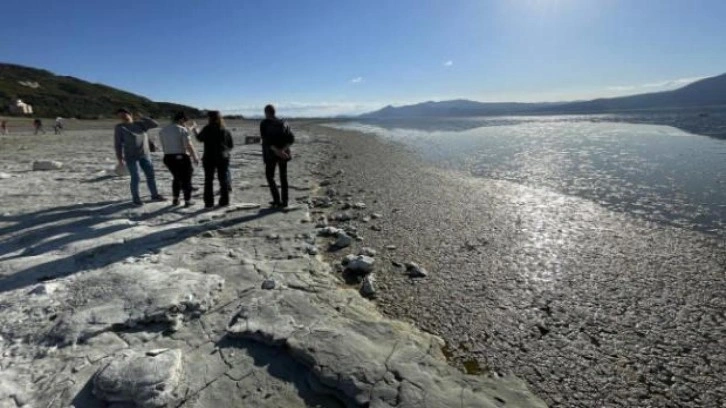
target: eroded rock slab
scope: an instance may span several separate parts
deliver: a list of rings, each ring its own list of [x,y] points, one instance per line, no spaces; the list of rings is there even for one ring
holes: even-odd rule
[[[384,318],[368,303],[352,290],[332,290],[320,295],[305,294],[295,291],[256,291],[248,293],[238,314],[227,330],[230,335],[254,339],[272,345],[284,346],[296,360],[309,368],[312,374],[326,391],[354,405],[378,407],[415,406],[447,407],[452,406],[493,407],[506,405],[530,407],[545,406],[543,402],[530,394],[523,384],[513,379],[499,379],[464,375],[447,364],[440,350],[443,343],[439,338],[420,332],[406,324]]]
[[[176,392],[179,386],[182,373],[182,350],[175,349],[159,353],[140,354],[132,351],[122,354],[98,371],[93,380],[93,393],[102,400],[111,403],[130,403],[141,408],[151,408],[164,407],[181,397]]]
[[[169,324],[173,328],[186,316],[195,316],[205,311],[213,304],[224,283],[223,279],[216,275],[203,274],[181,269],[173,269],[165,267],[153,268],[148,265],[137,265],[121,264],[101,273],[91,273],[58,282],[64,286],[65,303],[75,307],[63,313],[49,332],[49,340],[58,342],[63,345],[85,340],[98,333],[117,327],[133,327],[139,324],[157,322]]]

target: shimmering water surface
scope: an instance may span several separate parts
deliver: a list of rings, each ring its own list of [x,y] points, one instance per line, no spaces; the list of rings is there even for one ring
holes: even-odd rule
[[[627,212],[654,221],[663,222],[722,236],[726,235],[726,140],[695,134],[669,126],[638,123],[625,123],[621,121],[649,122],[649,117],[641,114],[637,119],[610,115],[594,116],[505,117],[392,121],[373,121],[338,123],[331,126],[377,134],[383,138],[409,145],[437,165],[465,172],[474,176],[506,180],[590,199],[613,210]],[[705,128],[713,135],[726,128],[726,123],[714,116],[684,122],[698,125],[687,129]]]

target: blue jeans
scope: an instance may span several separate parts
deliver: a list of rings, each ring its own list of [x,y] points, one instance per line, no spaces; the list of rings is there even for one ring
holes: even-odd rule
[[[138,168],[141,167],[145,175],[148,187],[152,198],[157,197],[158,193],[156,185],[153,164],[148,156],[143,156],[133,159],[127,159],[126,163],[130,178],[130,187],[133,201],[140,201],[139,190],[139,183],[140,181]]]

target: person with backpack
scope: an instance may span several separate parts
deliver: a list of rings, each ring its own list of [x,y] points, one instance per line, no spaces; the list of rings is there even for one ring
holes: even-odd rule
[[[152,201],[159,202],[165,201],[165,198],[158,194],[153,166],[149,154],[151,150],[147,131],[159,126],[157,122],[150,118],[143,117],[135,121],[130,111],[122,107],[116,112],[121,122],[115,126],[114,138],[116,155],[118,160],[118,168],[125,164],[130,176],[130,187],[133,204],[137,206],[145,205],[139,196],[139,166],[145,174],[148,188],[150,192]]]
[[[192,179],[193,171],[192,160],[197,166],[199,162],[198,156],[190,137],[192,132],[196,132],[196,124],[194,124],[191,131],[186,125],[189,120],[187,116],[184,112],[177,112],[173,118],[173,123],[163,128],[160,132],[159,137],[164,155],[164,163],[171,173],[173,178],[172,185],[173,200],[171,204],[175,206],[179,205],[179,200],[180,192],[183,192],[185,207],[190,207],[195,203],[191,200],[192,188]]]
[[[276,117],[275,109],[273,105],[268,105],[264,108],[265,118],[260,124],[260,129],[263,157],[266,177],[273,201],[270,203],[273,208],[284,208],[288,206],[288,193],[287,164],[291,159],[291,154],[290,147],[294,142],[294,135],[287,124]],[[275,181],[275,171],[279,166],[280,182],[282,193],[281,197]]]
[[[204,194],[204,198],[205,208],[210,208],[214,206],[214,199],[213,184],[216,172],[220,186],[220,197],[218,205],[222,207],[229,205],[229,179],[230,151],[234,147],[231,132],[225,127],[223,119],[219,111],[210,111],[208,114],[208,123],[196,136],[198,140],[204,144],[204,151],[202,161],[205,175]]]

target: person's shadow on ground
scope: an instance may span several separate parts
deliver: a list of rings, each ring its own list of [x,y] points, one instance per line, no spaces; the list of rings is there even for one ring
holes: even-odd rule
[[[38,282],[66,276],[85,270],[100,268],[133,256],[156,252],[165,247],[173,245],[205,231],[230,227],[237,224],[249,222],[276,212],[268,209],[262,209],[256,213],[228,219],[213,220],[203,224],[197,224],[160,230],[150,234],[119,242],[106,244],[88,249],[66,257],[57,259],[16,271],[11,275],[7,275],[0,280],[0,293],[32,285]],[[85,225],[82,221],[76,228],[82,229],[76,235],[47,242],[35,248],[33,254],[43,253],[74,241],[91,239],[133,226],[114,226],[96,231],[92,230],[91,226],[100,221],[89,220]],[[15,229],[22,228],[34,230],[45,224],[68,217],[62,210],[49,209],[36,213],[21,215],[16,217],[20,224],[9,228]],[[69,206],[64,208],[76,211],[75,216],[88,215],[92,210],[86,207]],[[124,209],[124,205],[118,203],[106,209],[107,213]],[[68,225],[52,226],[59,231],[67,230]],[[48,235],[47,229],[37,231],[44,236]],[[168,207],[156,212],[170,211]],[[102,222],[108,219],[99,217]],[[4,248],[6,242],[1,242]],[[31,230],[28,234],[35,234]],[[151,215],[143,215],[147,218]]]

